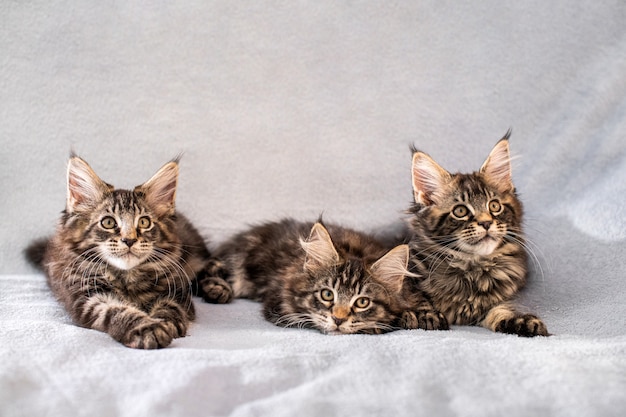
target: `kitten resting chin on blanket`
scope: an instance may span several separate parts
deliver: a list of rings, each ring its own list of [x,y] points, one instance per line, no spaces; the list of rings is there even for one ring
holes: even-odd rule
[[[209,252],[202,238],[188,220],[175,210],[175,198],[178,175],[178,164],[175,160],[165,165],[149,180],[131,190],[120,190],[102,181],[84,160],[73,155],[69,161],[67,175],[67,202],[53,238],[33,243],[26,251],[28,259],[44,270],[52,291],[78,325],[105,332],[128,347],[148,349],[167,347],[174,338],[185,336],[190,322],[195,316],[191,293],[192,281],[209,259]]]
[[[279,326],[312,328],[328,334],[346,334],[359,333],[376,334],[402,328],[447,329],[445,318],[432,309],[432,305],[411,282],[406,280],[409,251],[407,244],[388,250],[371,236],[339,226],[298,222],[291,219],[259,225],[243,232],[221,245],[216,251],[218,261],[207,268],[208,275],[198,279],[204,300],[220,304],[230,301],[232,297],[250,298],[263,302],[264,317]]]

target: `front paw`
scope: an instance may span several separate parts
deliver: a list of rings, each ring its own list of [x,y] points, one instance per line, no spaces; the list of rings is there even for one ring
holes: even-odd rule
[[[121,342],[128,347],[139,349],[152,349],[163,348],[169,346],[174,338],[178,336],[179,330],[171,323],[164,321],[149,319],[145,319],[133,328],[127,331]]]
[[[420,311],[416,312],[410,311],[404,311],[400,319],[400,326],[405,329],[418,329],[416,328],[427,330],[448,330],[449,326],[447,320],[444,315],[436,311]]]
[[[515,334],[524,337],[545,336],[549,336],[546,325],[537,316],[530,314],[526,314],[524,315],[502,320],[498,323],[495,329],[496,332],[511,334]]]
[[[201,289],[201,297],[207,302],[221,304],[229,303],[233,297],[233,292],[231,287],[224,279],[217,277],[206,277],[199,281]]]

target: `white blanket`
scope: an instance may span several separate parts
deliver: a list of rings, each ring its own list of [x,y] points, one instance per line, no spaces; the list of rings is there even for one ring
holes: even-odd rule
[[[307,2],[81,2],[65,1],[3,2],[0,6],[0,350],[0,416],[279,416],[366,415],[397,416],[626,416],[626,196],[626,4],[591,1],[569,2]],[[409,145],[414,144],[451,171],[474,171],[510,126],[514,179],[526,207],[526,228],[532,253],[531,277],[522,302],[545,320],[552,337],[525,339],[473,327],[455,327],[449,331],[402,331],[376,336],[326,336],[314,331],[279,328],[263,320],[259,304],[240,299],[229,305],[209,305],[196,298],[198,316],[188,336],[159,351],[137,351],[122,346],[103,333],[76,327],[50,293],[43,276],[25,264],[21,251],[31,239],[51,233],[65,200],[65,165],[71,148],[88,161],[102,178],[120,187],[131,187],[148,179],[163,163],[183,152],[177,203],[210,240],[212,247],[249,224],[288,216],[311,221],[323,211],[326,220],[377,233],[397,226],[411,200]]]

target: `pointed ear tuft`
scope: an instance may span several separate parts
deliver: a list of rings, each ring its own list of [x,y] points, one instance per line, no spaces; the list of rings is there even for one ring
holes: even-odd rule
[[[70,213],[79,210],[83,210],[92,208],[100,202],[106,194],[112,191],[113,187],[100,179],[86,161],[77,156],[72,155],[68,163],[67,176],[67,209]]]
[[[488,181],[492,184],[502,193],[513,191],[515,188],[512,181],[511,166],[508,139],[508,134],[496,144],[490,153],[488,157],[480,169],[480,173],[484,174]]]
[[[142,185],[135,187],[135,192],[143,192],[148,203],[159,215],[170,215],[174,213],[175,209],[175,200],[179,170],[177,161],[172,161],[163,166],[155,175]]]
[[[422,152],[416,152],[413,154],[412,173],[412,179],[415,202],[426,206],[434,204],[441,196],[442,191],[452,178],[450,173],[437,164],[430,156]]]
[[[370,269],[372,274],[380,281],[386,284],[386,286],[396,293],[401,291],[405,277],[411,274],[408,272],[409,250],[408,245],[404,244],[395,247],[377,261]]]
[[[327,267],[337,265],[340,259],[329,234],[326,228],[320,223],[315,223],[311,230],[309,237],[305,240],[301,239],[300,242],[306,253],[304,266],[305,270],[315,270],[323,267]]]

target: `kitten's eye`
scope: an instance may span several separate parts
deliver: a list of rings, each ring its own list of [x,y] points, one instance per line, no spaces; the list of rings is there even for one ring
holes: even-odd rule
[[[320,296],[323,301],[332,301],[334,298],[334,292],[328,289],[324,289],[320,291]]]
[[[139,219],[138,224],[139,227],[145,229],[149,228],[152,224],[151,220],[149,217],[145,216]]]
[[[355,301],[354,305],[358,308],[362,309],[367,308],[370,304],[370,299],[366,297],[360,297]]]
[[[501,211],[502,207],[499,201],[495,200],[491,200],[489,204],[489,210],[493,213],[497,213]]]
[[[455,217],[459,218],[463,218],[469,214],[469,210],[466,206],[462,205],[458,205],[453,208],[452,213]]]
[[[107,216],[103,218],[100,223],[103,228],[109,230],[114,228],[118,225],[117,224],[114,218],[110,216]]]

